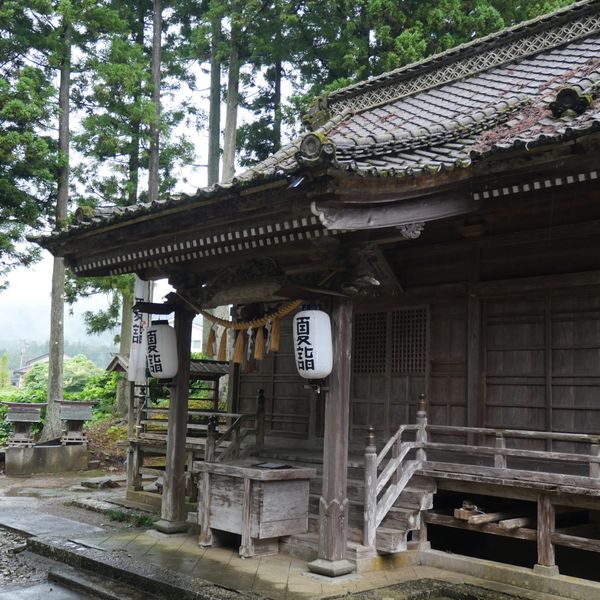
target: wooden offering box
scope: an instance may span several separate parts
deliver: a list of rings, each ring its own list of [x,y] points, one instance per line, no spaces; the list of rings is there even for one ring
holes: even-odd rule
[[[278,552],[278,537],[304,533],[308,530],[309,479],[316,475],[315,469],[290,467],[273,463],[261,463],[255,460],[224,464],[200,462],[194,463],[195,470],[200,471],[198,516],[201,530],[200,545],[212,545],[212,529],[241,534],[240,556],[245,557]]]

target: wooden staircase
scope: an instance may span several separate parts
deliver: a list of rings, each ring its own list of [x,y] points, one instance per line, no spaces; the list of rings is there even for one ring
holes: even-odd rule
[[[435,480],[415,474],[399,496],[377,530],[376,539],[376,550],[381,553],[395,553],[406,550],[410,533],[421,528],[421,513],[432,508],[435,489]],[[316,468],[317,476],[310,481],[309,500],[308,533],[292,537],[285,545],[292,554],[299,554],[307,560],[315,557],[318,549],[319,505],[322,489],[322,454],[269,448],[259,455],[261,459],[273,460],[296,466]],[[364,472],[364,459],[360,456],[350,456],[348,463],[347,496],[349,503],[347,557],[355,560],[366,554],[363,540],[365,495]]]

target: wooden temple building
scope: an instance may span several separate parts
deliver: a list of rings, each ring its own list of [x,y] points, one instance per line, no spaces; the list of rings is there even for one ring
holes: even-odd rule
[[[428,532],[466,530],[535,544],[535,568],[548,575],[557,572],[556,553],[565,547],[585,554],[600,550],[600,0],[584,0],[559,11],[333,93],[318,102],[305,118],[309,131],[228,184],[152,203],[103,211],[41,241],[79,277],[135,273],[144,279],[168,278],[175,290],[163,311],[174,311],[180,366],[171,386],[161,518],[162,531],[179,530],[186,522],[186,466],[199,485],[198,511],[202,543],[211,544],[219,493],[238,498],[243,551],[248,557],[264,547],[254,541],[275,536],[292,552],[301,548],[315,571],[332,575],[346,573],[369,556],[428,546]],[[186,462],[190,328],[195,311],[230,304],[243,339],[237,362],[230,364],[228,416],[207,426],[206,453]],[[277,320],[279,351],[256,351],[270,317],[296,300],[319,305],[332,316],[334,370],[326,381],[308,382],[296,374],[290,315]],[[283,464],[292,533],[272,524],[277,502],[267,501],[269,476],[256,465],[271,461]],[[238,477],[229,489],[221,478]],[[253,521],[255,508],[266,522]]]

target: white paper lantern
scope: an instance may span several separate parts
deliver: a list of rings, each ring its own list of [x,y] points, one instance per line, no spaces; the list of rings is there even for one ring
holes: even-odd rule
[[[146,331],[147,349],[147,363],[150,376],[159,379],[170,379],[177,373],[178,367],[178,360],[175,330],[169,326],[167,321],[154,321]]]
[[[294,351],[297,369],[301,377],[309,379],[321,379],[326,377],[331,373],[333,364],[331,325],[329,315],[321,310],[302,310],[295,315],[293,321],[293,329]]]

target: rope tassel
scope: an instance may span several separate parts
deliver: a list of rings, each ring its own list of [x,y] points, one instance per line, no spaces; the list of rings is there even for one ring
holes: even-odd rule
[[[269,347],[270,352],[278,352],[280,345],[280,318],[274,318],[272,322],[272,326],[270,334]]]
[[[243,364],[244,360],[244,340],[245,332],[241,330],[238,333],[235,343],[234,351],[233,356],[233,362],[237,364]]]
[[[264,359],[265,348],[264,327],[259,327],[256,332],[255,344],[254,357],[256,360],[260,361]]]
[[[205,354],[209,356],[214,356],[216,353],[215,345],[216,347],[216,337],[215,328],[216,327],[212,326],[209,332],[204,351]]]
[[[220,361],[227,361],[227,342],[228,330],[225,328],[221,334],[220,340],[219,342],[217,360]]]

